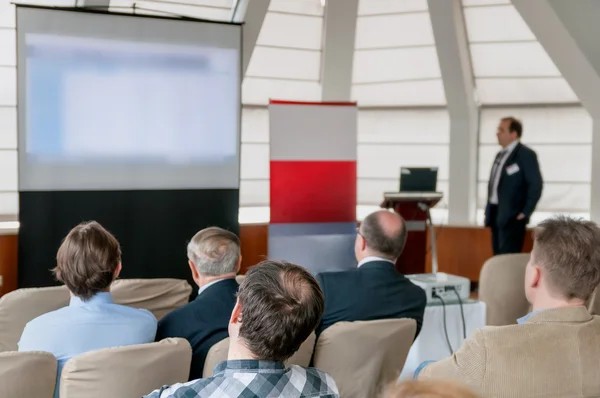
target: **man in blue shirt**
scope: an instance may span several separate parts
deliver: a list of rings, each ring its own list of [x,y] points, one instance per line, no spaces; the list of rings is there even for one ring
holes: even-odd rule
[[[238,286],[235,277],[240,268],[241,263],[240,242],[238,237],[230,231],[215,227],[211,227],[198,232],[188,244],[187,251],[192,277],[200,289],[197,298],[193,301],[169,313],[159,322],[156,341],[169,337],[178,337],[187,339],[192,347],[193,353],[189,379],[197,379],[203,376],[204,363],[208,352],[213,345],[228,337],[228,326],[231,313],[235,305]]]
[[[69,306],[43,315],[29,322],[24,329],[19,344],[19,351],[45,351],[54,354],[58,361],[57,382],[54,397],[59,398],[59,383],[61,371],[67,360],[74,356],[90,351],[110,347],[154,342],[157,324],[155,317],[148,311],[115,304],[110,293],[110,285],[118,276],[122,268],[120,246],[117,240],[97,222],[87,222],[76,226],[67,236],[57,252],[57,266],[53,270],[56,278],[67,286],[71,293],[71,298]]]

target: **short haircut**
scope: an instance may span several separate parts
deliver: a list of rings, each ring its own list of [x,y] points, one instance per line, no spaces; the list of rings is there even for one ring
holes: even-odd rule
[[[386,232],[382,226],[379,219],[380,212],[375,212],[368,215],[362,222],[359,228],[359,232],[365,240],[368,248],[375,252],[384,258],[395,260],[401,255],[406,243],[407,235],[407,230],[404,221],[400,215],[396,215],[400,220],[400,228],[392,233]]]
[[[387,389],[383,398],[478,398],[477,395],[464,385],[452,381],[438,380],[427,380],[423,381],[406,381],[398,385],[394,385]]]
[[[600,283],[600,230],[594,222],[575,219],[564,216],[560,216],[548,219],[539,224],[534,233],[534,244],[532,254],[532,262],[545,270],[545,278],[554,292],[567,299],[577,298],[587,300]]]
[[[502,118],[502,121],[508,121],[509,123],[509,132],[516,132],[518,138],[521,138],[523,129],[521,121],[513,117],[509,116],[510,117],[506,117]]]
[[[238,298],[241,307],[242,319],[239,335],[249,350],[260,360],[285,361],[297,351],[301,345],[317,327],[323,314],[325,305],[323,293],[314,277],[302,267],[290,263],[271,261],[266,261],[251,267],[239,289]]]
[[[236,272],[240,256],[240,240],[234,233],[217,227],[210,227],[197,232],[187,245],[187,255],[189,260],[194,264],[201,275],[212,276],[217,276],[229,273]]]
[[[121,261],[121,248],[115,237],[95,221],[81,223],[73,228],[62,242],[57,254],[57,265],[52,271],[57,279],[65,284],[74,295],[85,301],[89,299],[97,293],[109,288],[114,278],[114,274]]]

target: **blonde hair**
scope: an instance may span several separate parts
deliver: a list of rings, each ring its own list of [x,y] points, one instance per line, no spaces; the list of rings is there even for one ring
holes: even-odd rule
[[[392,385],[384,393],[384,398],[480,398],[465,386],[454,382],[446,381],[429,381],[410,381],[404,382],[398,385]]]

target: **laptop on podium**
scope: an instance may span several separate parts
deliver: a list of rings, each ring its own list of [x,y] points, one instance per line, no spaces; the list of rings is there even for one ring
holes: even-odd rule
[[[437,184],[437,179],[438,167],[402,167],[400,171],[400,192],[436,192]]]

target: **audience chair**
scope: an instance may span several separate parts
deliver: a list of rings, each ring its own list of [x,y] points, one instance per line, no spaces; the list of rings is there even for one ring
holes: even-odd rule
[[[163,278],[158,278],[154,279],[117,279],[111,286],[111,292],[115,303],[148,310],[159,320],[168,313],[188,303],[192,288],[186,280]]]
[[[240,284],[243,282],[246,276],[247,275],[237,275],[235,278],[237,283]]]
[[[203,369],[203,378],[212,377],[215,366],[219,363],[223,361],[227,360],[228,355],[229,343],[230,338],[226,338],[213,345],[209,350],[206,357]]]
[[[74,357],[67,361],[61,373],[60,386],[60,398],[122,398],[141,397],[165,385],[187,382],[189,375],[192,352],[191,348],[187,340],[179,338],[168,338],[156,343],[108,348],[90,352]]]
[[[7,293],[0,298],[0,352],[7,351],[18,351],[18,342],[27,323],[37,317],[44,314],[58,309],[67,306],[70,300],[70,295],[68,289],[63,286],[58,287],[30,288],[20,289]]]
[[[229,345],[229,338],[226,338],[211,347],[205,360],[203,371],[203,378],[212,377],[214,368],[220,362],[227,360]],[[310,366],[310,363],[315,345],[316,337],[314,331],[301,346],[295,354],[286,361],[286,366],[295,365],[306,367]]]
[[[52,354],[44,352],[17,352],[13,351],[0,353],[0,397],[13,398],[27,398],[31,397],[40,398],[53,398],[56,381],[57,367],[57,360]]]
[[[485,262],[480,273],[479,284],[479,300],[486,302],[487,325],[494,326],[500,326],[516,324],[518,318],[525,316],[530,310],[530,305],[526,299],[524,285],[525,269],[530,257],[530,254],[505,254],[492,257]]]
[[[403,367],[414,339],[416,331],[416,322],[412,319],[388,319],[372,321],[339,322],[326,329],[320,336],[317,342],[314,359],[314,367],[326,372],[336,381],[341,397],[348,398],[355,398],[376,397],[391,382],[397,379]]]
[[[589,311],[591,315],[600,315],[600,295],[599,288],[596,288],[588,301],[587,305],[588,311]]]

